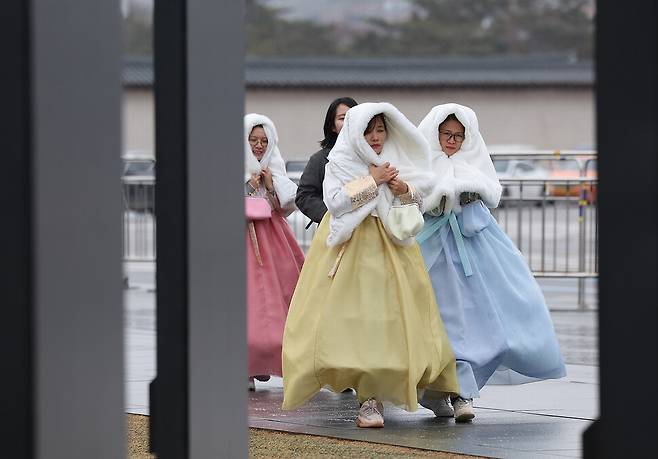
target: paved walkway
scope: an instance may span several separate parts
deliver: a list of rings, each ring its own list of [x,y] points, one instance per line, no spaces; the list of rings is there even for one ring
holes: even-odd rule
[[[249,426],[253,427],[381,443],[439,451],[494,457],[519,458],[580,457],[582,431],[598,416],[598,394],[596,381],[597,367],[568,365],[568,377],[555,381],[547,381],[519,386],[487,386],[482,392],[482,398],[476,401],[476,419],[470,424],[457,424],[451,419],[437,419],[431,411],[421,408],[413,414],[393,407],[385,407],[385,427],[381,429],[360,429],[355,426],[354,419],[358,404],[353,394],[337,394],[324,390],[302,408],[292,411],[281,411],[282,393],[282,380],[276,377],[266,383],[256,382],[258,390],[249,396]]]
[[[568,376],[560,380],[540,382],[518,386],[486,386],[475,403],[477,417],[471,424],[455,424],[453,420],[437,419],[424,407],[412,414],[393,407],[386,407],[386,427],[380,430],[358,429],[354,423],[357,403],[353,394],[335,394],[324,390],[300,410],[284,412],[280,410],[282,398],[282,379],[273,377],[268,383],[256,382],[258,391],[250,394],[249,411],[249,426],[254,427],[442,451],[494,457],[531,458],[558,457],[580,457],[582,431],[598,416],[598,398],[596,332],[597,311],[579,311],[575,307],[551,312],[567,366]],[[148,415],[148,384],[155,375],[155,299],[152,276],[147,266],[142,272],[138,266],[131,276],[131,289],[126,290],[126,412]]]

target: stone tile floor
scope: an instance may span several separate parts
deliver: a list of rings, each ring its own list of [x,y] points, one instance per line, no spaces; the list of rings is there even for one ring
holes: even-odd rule
[[[268,383],[257,382],[257,391],[249,396],[249,426],[254,427],[442,451],[494,457],[531,458],[558,457],[581,457],[581,434],[598,415],[597,310],[580,311],[574,307],[551,311],[567,367],[568,376],[560,380],[546,381],[517,386],[488,386],[483,389],[481,398],[475,401],[477,418],[470,424],[455,424],[453,420],[436,419],[431,412],[423,408],[411,414],[391,406],[386,408],[386,428],[379,430],[358,429],[353,422],[358,404],[353,394],[335,394],[324,390],[301,409],[285,412],[280,410],[282,398],[282,379],[273,377]],[[125,294],[126,413],[148,414],[148,385],[155,374],[155,298],[151,273],[147,269],[131,276],[131,287]]]

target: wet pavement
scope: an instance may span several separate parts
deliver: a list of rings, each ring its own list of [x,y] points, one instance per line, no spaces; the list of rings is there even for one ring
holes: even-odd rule
[[[282,379],[274,377],[268,383],[256,382],[257,391],[249,395],[249,426],[347,439],[391,444],[424,449],[496,457],[532,458],[557,457],[580,457],[581,433],[598,415],[598,386],[596,309],[582,311],[572,302],[568,302],[564,283],[550,282],[543,287],[549,306],[553,297],[559,298],[560,307],[551,311],[561,349],[567,363],[567,378],[516,386],[488,386],[483,389],[481,398],[475,400],[476,418],[471,424],[456,424],[453,420],[439,419],[423,407],[413,414],[390,406],[385,409],[386,427],[378,430],[360,429],[353,424],[358,404],[353,394],[335,394],[324,390],[302,408],[292,411],[281,411]],[[126,413],[148,414],[148,384],[155,375],[155,299],[153,269],[147,264],[133,264],[128,267],[130,288],[125,291]],[[596,300],[590,289],[588,298]]]
[[[558,311],[552,310],[551,314],[560,346],[565,362],[570,364],[591,365],[598,365],[598,335],[597,328],[598,312],[592,311],[562,310]]]
[[[257,390],[249,395],[249,426],[253,427],[355,440],[383,443],[430,450],[494,457],[519,458],[580,457],[582,431],[597,417],[598,409],[596,375],[597,367],[567,365],[568,376],[560,380],[535,383],[518,386],[488,386],[483,389],[481,398],[475,401],[476,417],[472,423],[455,423],[453,419],[436,418],[432,412],[421,407],[413,414],[391,406],[385,407],[385,427],[381,429],[359,429],[354,422],[358,404],[354,394],[337,394],[324,390],[301,408],[293,411],[282,411],[282,378],[273,378],[267,383],[256,382]]]

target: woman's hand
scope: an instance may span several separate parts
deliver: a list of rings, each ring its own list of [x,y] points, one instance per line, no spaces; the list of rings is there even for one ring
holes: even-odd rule
[[[261,179],[261,175],[256,174],[252,174],[251,178],[248,182],[255,192],[260,186]]]
[[[395,178],[387,183],[389,188],[395,196],[399,196],[404,194],[408,192],[409,190],[408,186],[405,182],[400,179]]]
[[[261,171],[261,175],[264,182],[265,188],[266,186],[267,191],[274,191],[273,176],[271,171],[269,167]]]
[[[389,182],[397,177],[400,171],[389,165],[391,164],[387,162],[380,166],[370,165],[369,170],[370,174],[378,185]]]

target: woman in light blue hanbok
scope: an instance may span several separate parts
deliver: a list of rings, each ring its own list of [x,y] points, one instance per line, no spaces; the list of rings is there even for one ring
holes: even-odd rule
[[[489,210],[498,205],[502,189],[478,126],[477,118],[472,109],[458,104],[445,104],[434,107],[418,127],[431,145],[433,166],[437,179],[435,194],[428,202],[441,202],[437,208],[425,210],[425,228],[417,237],[434,289],[440,312],[456,357],[460,396],[451,400],[444,394],[426,391],[420,403],[439,416],[454,416],[457,422],[470,421],[474,416],[472,400],[486,383],[518,384],[544,379],[559,378],[565,376],[565,368],[549,313],[543,295],[522,254],[499,226]]]

